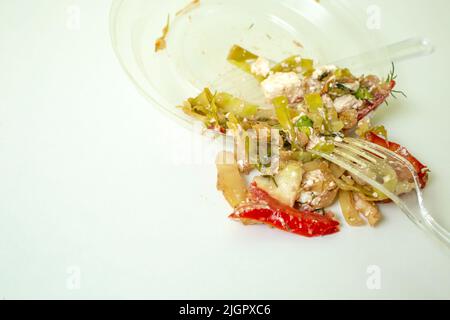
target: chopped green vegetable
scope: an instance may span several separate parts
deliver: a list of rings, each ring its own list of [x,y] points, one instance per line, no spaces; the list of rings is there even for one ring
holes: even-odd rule
[[[304,59],[299,56],[292,56],[288,58],[277,64],[273,67],[272,67],[271,71],[275,73],[278,72],[295,72],[300,73],[301,71],[304,75],[309,74],[311,74],[314,70],[314,66],[313,68],[314,63],[313,60],[309,59]]]
[[[336,133],[341,131],[345,126],[343,122],[339,119],[339,115],[335,109],[333,108],[325,108],[324,112],[326,113],[325,126],[328,132],[326,133]]]
[[[218,93],[215,98],[215,102],[220,110],[226,113],[230,112],[241,118],[249,118],[255,115],[259,108],[257,105],[251,104],[233,96],[227,93]]]
[[[254,76],[259,82],[265,79],[264,77],[256,75],[251,72],[251,68],[252,62],[259,58],[257,55],[235,44],[230,50],[227,60],[234,65],[245,72],[250,74]]]
[[[232,123],[242,123],[246,120],[252,120],[259,111],[259,107],[255,105],[235,97],[227,93],[220,93],[214,94],[208,89],[204,89],[197,97],[188,99],[182,106],[182,110],[188,115],[196,118],[202,121],[208,128],[213,127],[225,129],[235,127],[227,127]],[[234,117],[237,121],[232,121]]]
[[[215,108],[215,104],[211,104],[214,98],[214,96],[209,89],[205,88],[197,97],[188,99],[183,106],[183,111],[187,114],[195,117],[203,121],[207,126],[213,123],[217,123],[218,118],[217,117],[217,109]]]
[[[335,147],[333,143],[329,142],[320,142],[320,143],[316,145],[313,149],[313,150],[324,153],[329,154],[330,154],[334,151]]]
[[[304,151],[303,150],[295,152],[294,156],[297,160],[302,162],[303,163],[311,162],[314,158],[313,154],[307,151]]]
[[[307,105],[308,105],[310,113],[311,112],[317,112],[319,109],[324,107],[324,103],[320,95],[321,94],[313,93],[305,96],[305,100]]]
[[[298,128],[299,131],[303,133],[309,138],[311,135],[313,131],[313,129],[309,127],[300,127],[302,128]]]
[[[377,126],[370,129],[370,131],[371,131],[385,138],[386,140],[387,138],[388,137],[386,128],[384,126],[380,125],[381,126]]]
[[[358,122],[357,128],[355,131],[355,132],[359,137],[363,138],[366,134],[366,133],[370,131],[371,125],[369,117]]]
[[[322,134],[324,134],[324,128],[325,120],[323,116],[321,115],[319,111],[315,112],[313,112],[309,114],[309,115],[313,122],[313,126],[314,130]]]
[[[353,74],[351,73],[349,69],[345,68],[338,68],[334,73],[334,74],[338,80],[341,80],[345,78],[354,78]]]
[[[361,87],[356,91],[355,96],[356,98],[360,100],[369,100],[373,99],[373,96],[367,88]]]
[[[301,71],[296,69],[301,68],[301,58],[298,56],[292,56],[288,58],[277,64],[271,68],[271,71],[275,73],[278,72],[284,72]]]
[[[344,129],[345,125],[342,121],[338,120],[334,121],[332,121],[329,126],[331,132],[334,133],[340,132],[340,131]]]
[[[276,115],[280,124],[281,124],[282,128],[286,130],[290,133],[292,138],[294,135],[294,129],[289,108],[289,102],[287,98],[283,96],[282,96],[274,99],[273,99],[272,103],[275,107]]]
[[[372,127],[369,119],[365,119],[365,120],[360,121],[357,128],[355,132],[359,137],[364,138],[368,132],[372,132],[383,137],[387,140],[387,131],[385,127],[381,125],[379,126]]]
[[[313,126],[313,121],[307,116],[305,115],[301,117],[300,118],[296,123],[295,125],[299,128],[308,127],[312,128]]]
[[[213,94],[211,92],[208,88],[205,88],[203,92],[198,95],[197,97],[189,99],[188,101],[193,105],[208,107],[210,103],[213,98]]]
[[[314,61],[311,59],[302,59],[301,61],[301,65],[304,77],[305,76],[311,76],[314,71]]]
[[[243,62],[250,60],[255,60],[259,57],[258,56],[251,52],[237,45],[234,45],[230,50],[228,57],[228,60]]]
[[[228,116],[227,127],[232,130],[237,132],[238,131],[240,130],[240,125],[239,120],[233,115],[235,114],[229,114]]]

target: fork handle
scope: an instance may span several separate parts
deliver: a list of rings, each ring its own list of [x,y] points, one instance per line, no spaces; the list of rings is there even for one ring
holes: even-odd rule
[[[336,61],[331,63],[340,66],[347,66],[353,69],[361,69],[369,67],[367,66],[374,67],[387,65],[393,62],[395,63],[403,61],[410,60],[417,57],[430,55],[434,52],[435,48],[431,41],[425,38],[416,37],[408,39],[377,48],[354,56]]]
[[[427,214],[424,218],[425,227],[426,231],[430,232],[437,240],[439,240],[449,248],[450,248],[450,234],[448,230],[447,230],[436,221],[432,216],[428,215]]]

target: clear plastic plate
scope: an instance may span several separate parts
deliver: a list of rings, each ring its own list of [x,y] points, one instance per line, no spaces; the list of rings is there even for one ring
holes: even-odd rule
[[[386,45],[382,32],[373,25],[377,7],[367,0],[354,1],[344,0],[323,1],[303,0],[203,0],[192,10],[176,18],[175,13],[189,4],[189,0],[158,1],[154,0],[114,0],[111,11],[111,36],[114,49],[123,67],[141,93],[149,100],[150,104],[189,128],[197,131],[199,127],[177,107],[189,97],[196,96],[203,88],[216,85],[223,75],[227,75],[233,67],[225,60],[232,44],[238,44],[274,61],[296,54],[315,59],[320,64],[344,59],[358,55],[358,60],[355,64],[360,67],[355,73],[386,75],[391,66],[389,62],[394,55],[394,62],[432,53],[433,45],[424,40],[412,39],[398,44],[389,50],[376,50],[377,56],[359,54],[372,51]],[[160,37],[169,14],[171,21],[166,50],[156,53],[154,49],[155,40]],[[448,220],[443,216],[436,217],[437,210],[431,210],[438,220],[448,226]],[[382,211],[388,211],[390,206],[385,206]],[[373,60],[382,61],[374,65]]]
[[[382,44],[378,31],[370,28],[369,1],[347,1],[341,0],[317,2],[313,0],[260,0],[256,1],[228,0],[202,0],[199,5],[183,15],[175,16],[177,12],[188,4],[189,0],[156,1],[152,0],[114,0],[111,13],[111,32],[113,45],[122,65],[140,91],[152,102],[151,104],[185,125],[192,125],[192,120],[184,115],[176,106],[181,104],[186,98],[193,96],[206,87],[212,86],[232,68],[225,59],[232,44],[239,44],[258,54],[277,61],[294,54],[315,59],[319,64],[337,60],[377,48]],[[155,40],[160,37],[169,14],[171,18],[170,30],[167,40],[167,49],[156,53],[154,49]],[[384,75],[389,67],[383,68],[379,69],[367,67],[366,73],[371,72]]]

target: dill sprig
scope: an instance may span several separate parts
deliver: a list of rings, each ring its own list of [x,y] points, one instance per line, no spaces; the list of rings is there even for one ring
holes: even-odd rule
[[[387,77],[386,82],[387,83],[389,83],[396,80],[397,78],[396,69],[395,71],[395,66],[394,62],[391,62],[392,66],[390,71]],[[390,95],[395,99],[397,99],[397,94],[399,94],[406,98],[407,98],[407,96],[403,91],[399,90],[393,90],[395,89],[391,90]],[[388,104],[387,102],[386,100],[386,104]]]
[[[404,91],[398,90],[391,90],[391,96],[396,99],[397,99],[397,98],[396,94],[400,94],[401,95],[405,98],[408,98],[406,94],[407,93],[402,92]]]
[[[392,66],[390,71],[387,77],[386,82],[386,83],[390,83],[392,81],[396,80],[397,78],[395,67],[395,66],[394,62],[391,62],[391,64]]]

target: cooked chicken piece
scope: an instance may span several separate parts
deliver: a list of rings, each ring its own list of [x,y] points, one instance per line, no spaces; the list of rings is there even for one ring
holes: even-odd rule
[[[337,112],[340,113],[344,111],[353,109],[356,110],[360,108],[363,104],[363,101],[357,99],[354,95],[349,94],[336,98],[334,101],[334,106]]]
[[[363,86],[370,89],[379,85],[381,81],[379,77],[373,75],[369,75],[369,76],[364,77],[360,82],[362,86]]]
[[[344,124],[344,129],[349,129],[353,128],[357,125],[358,119],[358,114],[357,110],[353,109],[349,109],[344,111],[339,114],[339,120],[341,120]]]
[[[301,147],[303,148],[307,146],[309,144],[310,140],[308,136],[303,132],[298,132],[297,135],[296,143]]]
[[[311,169],[304,174],[301,189],[300,195],[298,200],[302,209],[307,210],[318,210],[332,205],[336,198],[338,191],[337,183],[336,185],[333,175],[330,170],[327,163],[323,161],[319,161],[308,164],[304,170]]]

